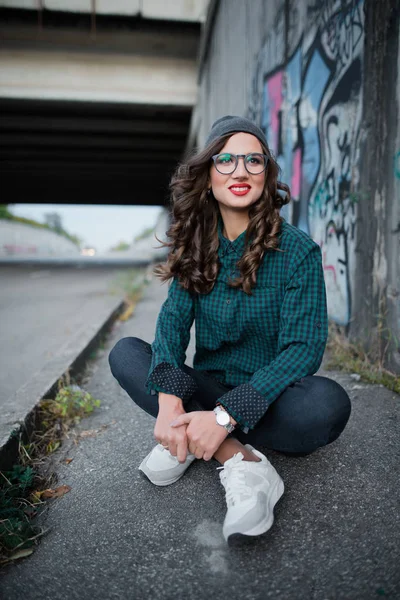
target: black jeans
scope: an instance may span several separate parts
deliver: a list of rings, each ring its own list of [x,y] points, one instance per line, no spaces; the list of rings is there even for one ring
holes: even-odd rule
[[[345,427],[350,415],[351,409],[350,399],[344,389],[336,382],[327,378],[318,376],[307,376],[289,386],[271,405],[264,416],[255,427],[246,434],[237,428],[232,435],[244,443],[259,445],[282,452],[297,454],[307,454],[336,440]],[[121,386],[138,406],[155,418],[158,413],[158,395],[148,395],[145,390],[145,383],[150,368],[152,351],[150,344],[138,338],[129,337],[119,340],[110,353],[109,360],[112,373]],[[198,389],[184,406],[188,413],[193,410],[212,410],[220,397],[232,388],[221,383],[206,372],[196,371],[184,364],[183,369],[197,381]]]

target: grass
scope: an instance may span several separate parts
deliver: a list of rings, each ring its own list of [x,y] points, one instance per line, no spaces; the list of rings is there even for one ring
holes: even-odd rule
[[[135,268],[118,272],[111,284],[111,293],[118,294],[124,297],[125,305],[124,310],[119,317],[119,320],[124,321],[129,319],[132,315],[135,307],[142,295],[145,287],[150,282],[148,271],[144,268]]]
[[[127,303],[136,303],[140,298],[144,288],[149,282],[147,272],[145,268],[133,268],[119,271],[114,278],[110,285],[110,289],[111,293],[122,295]]]
[[[35,414],[35,424],[28,440],[24,440],[20,433],[15,433],[19,438],[19,460],[10,471],[0,472],[0,566],[28,556],[33,552],[38,540],[46,531],[34,525],[32,520],[40,514],[40,510],[46,505],[45,498],[59,497],[68,490],[67,486],[61,486],[56,490],[50,489],[56,482],[55,475],[43,473],[44,459],[56,451],[61,445],[63,439],[70,429],[100,405],[100,401],[94,398],[78,386],[69,384],[68,377],[59,382],[58,391],[54,399],[48,398],[40,402]]]
[[[325,367],[329,370],[337,369],[346,372],[359,374],[362,381],[374,384],[379,384],[383,385],[390,390],[400,394],[400,376],[384,368],[381,362],[372,359],[360,344],[351,343],[343,333],[339,331],[333,324],[330,328],[327,346],[328,354],[328,359]]]

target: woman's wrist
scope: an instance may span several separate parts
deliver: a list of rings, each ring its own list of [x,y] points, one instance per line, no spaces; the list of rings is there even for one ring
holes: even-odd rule
[[[174,395],[165,393],[163,392],[159,392],[158,397],[159,408],[178,409],[183,409],[183,404],[182,399]]]
[[[235,427],[237,426],[237,422],[232,416],[229,412],[222,404],[218,403],[217,402],[217,406],[218,406],[223,410],[228,413],[228,414],[230,418],[230,423]]]

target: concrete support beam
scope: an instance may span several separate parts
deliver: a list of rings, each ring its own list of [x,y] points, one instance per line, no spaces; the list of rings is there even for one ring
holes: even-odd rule
[[[73,52],[48,52],[31,50],[16,50],[2,49],[0,53],[0,97],[5,98],[22,98],[46,100],[67,100],[101,102],[125,102],[149,105],[156,104],[170,106],[193,106],[196,99],[196,60],[157,57],[96,54]]]
[[[173,0],[173,2],[167,2],[164,0],[111,0],[96,0],[95,13],[101,15],[113,15],[140,16],[152,19],[174,20],[190,22],[192,21],[196,22],[204,20],[209,0]],[[87,0],[43,0],[42,5],[45,10],[83,13],[91,13],[91,2]],[[38,0],[0,0],[0,7],[14,8],[33,10],[38,10]]]

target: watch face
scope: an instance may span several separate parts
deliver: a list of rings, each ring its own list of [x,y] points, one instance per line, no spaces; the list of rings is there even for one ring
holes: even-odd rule
[[[217,421],[219,424],[224,426],[230,423],[230,418],[228,414],[228,413],[223,410],[220,410],[216,416]]]

